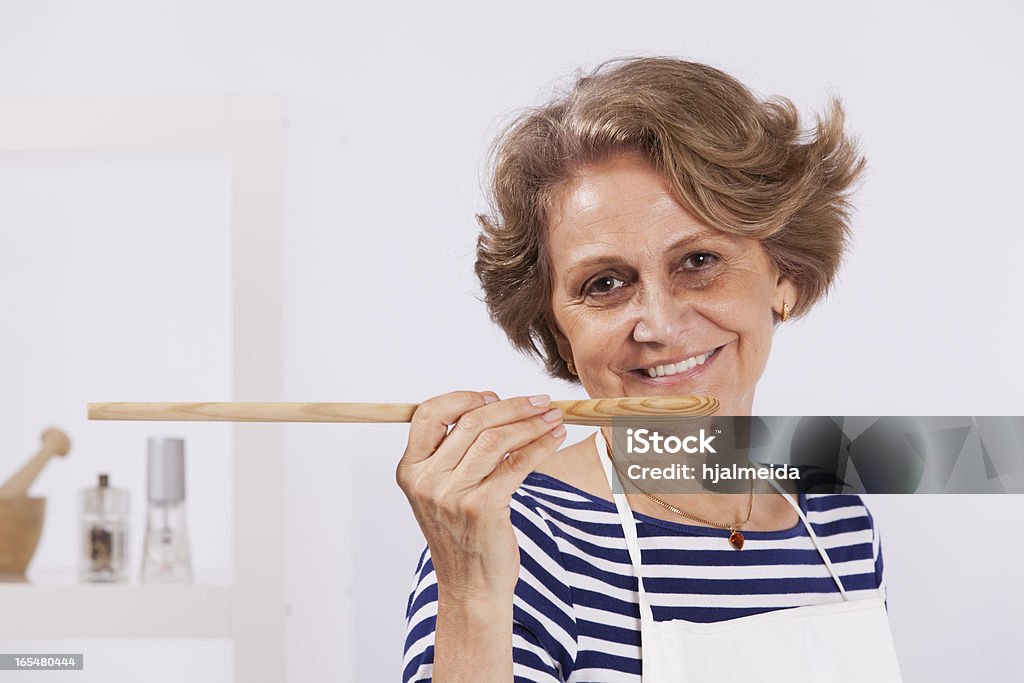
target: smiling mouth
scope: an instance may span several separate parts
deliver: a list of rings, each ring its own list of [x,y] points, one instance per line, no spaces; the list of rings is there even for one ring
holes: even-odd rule
[[[640,376],[652,378],[673,376],[682,373],[687,372],[698,366],[704,365],[718,353],[723,347],[718,347],[707,352],[688,358],[676,363],[659,365],[646,368],[639,368],[629,372]]]

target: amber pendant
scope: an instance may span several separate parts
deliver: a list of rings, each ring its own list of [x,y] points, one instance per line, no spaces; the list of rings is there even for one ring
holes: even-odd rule
[[[736,530],[732,530],[728,540],[730,544],[734,549],[738,550],[742,550],[744,543],[744,537],[740,531]]]

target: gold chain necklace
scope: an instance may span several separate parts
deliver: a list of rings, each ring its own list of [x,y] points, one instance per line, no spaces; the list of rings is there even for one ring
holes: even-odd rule
[[[636,484],[634,480],[623,473],[616,463],[610,441],[605,439],[610,459],[614,468],[622,478],[629,479],[631,484],[642,494],[663,508],[687,519],[710,526],[731,531],[728,540],[729,544],[737,550],[742,550],[745,538],[739,530],[750,521],[752,511],[754,482],[752,478],[746,519],[732,524],[723,524],[708,520],[686,512],[649,493]]]

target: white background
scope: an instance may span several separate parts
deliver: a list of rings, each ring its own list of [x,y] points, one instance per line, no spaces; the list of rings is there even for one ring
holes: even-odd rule
[[[541,101],[575,69],[629,54],[674,54],[722,67],[764,95],[787,94],[804,112],[820,111],[829,92],[841,95],[870,165],[857,202],[854,245],[833,294],[809,318],[780,330],[754,408],[760,414],[1024,415],[1019,344],[1024,328],[1016,303],[1024,289],[1018,254],[1024,249],[1024,227],[1015,197],[1021,180],[1020,9],[1014,4],[771,3],[587,2],[445,3],[175,2],[0,2],[0,6],[0,97],[245,93],[281,96],[288,114],[284,249],[286,395],[266,400],[415,401],[456,388],[493,389],[503,396],[548,391],[558,399],[582,396],[510,350],[480,304],[472,267],[484,154],[495,133],[514,109]],[[0,421],[0,479],[32,452],[42,419],[88,400],[203,400],[227,383],[228,332],[217,312],[226,310],[227,224],[213,197],[221,181],[215,161],[160,160],[132,186],[110,179],[122,216],[148,216],[133,239],[83,239],[105,234],[100,212],[60,229],[76,243],[40,283],[39,258],[3,259],[3,330],[44,329],[46,344],[0,341],[3,405],[25,404],[25,418]],[[308,425],[286,428],[289,680],[393,681],[400,672],[404,609],[422,540],[392,474],[405,442],[406,428]],[[1006,538],[1024,510],[1020,497],[947,497],[870,499],[884,539],[892,622],[907,681],[1011,680],[1008,654],[1024,645],[1019,619],[1024,595],[1016,578],[1024,553]],[[75,318],[70,313],[106,310],[81,292],[121,278],[147,254],[165,289],[179,276],[187,306],[118,317]],[[190,475],[189,513],[199,569],[226,569],[226,473],[214,465],[201,481]],[[34,492],[50,497],[52,516],[36,561],[57,568],[74,550],[70,496],[99,470],[70,458],[50,465]],[[175,329],[195,342],[196,372],[159,363],[159,381],[144,382],[145,359],[126,348],[109,357],[100,372],[78,353],[77,334],[156,341]],[[53,252],[53,213],[49,228],[34,231],[0,213],[1,246],[31,253]],[[38,162],[3,159],[6,203]],[[112,478],[136,481],[135,501],[143,500],[138,461],[119,454]],[[143,186],[162,188],[181,216],[154,207]],[[77,186],[72,166],[52,168],[54,188]],[[189,441],[215,453],[220,435],[196,433]],[[152,395],[120,397],[132,377]],[[82,424],[78,443],[87,443],[104,428]],[[52,382],[49,393],[32,384],[30,369]],[[101,454],[82,450],[72,457],[99,463]],[[175,245],[202,244],[204,233],[215,242],[178,253]],[[139,443],[124,450],[142,457]]]

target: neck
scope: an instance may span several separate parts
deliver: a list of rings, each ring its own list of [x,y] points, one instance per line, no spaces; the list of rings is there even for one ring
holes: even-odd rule
[[[737,485],[726,492],[717,489],[716,483],[703,477],[704,455],[674,454],[670,459],[662,458],[660,462],[642,461],[634,455],[618,453],[621,449],[615,448],[609,428],[601,428],[614,470],[632,508],[644,514],[686,523],[702,523],[698,520],[688,519],[656,502],[652,497],[690,515],[699,517],[715,526],[742,523],[747,520],[754,495],[754,489],[749,481],[728,482]],[[650,476],[651,469],[662,469],[669,467],[681,477],[674,479],[657,479]],[[645,476],[644,468],[648,468]]]

